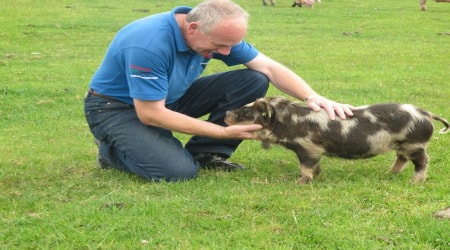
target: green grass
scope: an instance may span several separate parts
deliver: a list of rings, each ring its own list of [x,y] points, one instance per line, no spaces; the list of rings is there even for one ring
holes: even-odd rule
[[[322,159],[323,173],[310,185],[297,187],[298,163],[293,153],[275,145],[265,152],[256,141],[245,141],[231,159],[249,166],[247,171],[228,173],[202,170],[196,180],[179,183],[148,183],[138,177],[115,171],[102,171],[95,166],[96,149],[84,118],[82,102],[91,76],[101,61],[109,42],[120,27],[135,19],[180,5],[193,5],[198,1],[107,1],[103,0],[79,1],[0,1],[0,249],[328,249],[448,249],[450,245],[450,221],[433,217],[435,212],[450,205],[449,135],[434,134],[429,149],[431,159],[428,181],[414,186],[408,182],[414,173],[411,165],[401,174],[394,176],[385,173],[395,158],[393,153],[366,160],[355,161],[327,158]],[[278,1],[276,7],[263,7],[260,1],[237,0],[251,15],[248,40],[264,53],[278,60],[300,74],[320,93],[338,101],[357,105],[389,101],[413,103],[450,120],[450,51],[449,42],[450,4],[428,3],[428,11],[421,13],[418,2],[409,0],[385,1],[325,0],[313,9],[290,8],[291,1]],[[216,62],[207,67],[207,74],[230,69]],[[281,95],[278,90],[271,88],[268,95]],[[189,136],[178,135],[185,142]],[[436,122],[437,129],[443,126]]]

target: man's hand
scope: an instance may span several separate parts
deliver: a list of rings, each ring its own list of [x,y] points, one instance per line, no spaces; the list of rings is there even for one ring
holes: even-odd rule
[[[353,112],[351,111],[355,108],[354,107],[348,104],[341,104],[328,99],[324,97],[318,95],[314,95],[307,98],[305,100],[309,107],[315,111],[320,111],[321,108],[325,109],[328,114],[328,115],[331,120],[335,120],[336,114],[342,119],[346,119],[346,116],[353,116]]]
[[[254,133],[252,132],[262,129],[262,126],[259,124],[252,124],[248,125],[233,125],[225,127],[224,128],[224,139],[254,139],[255,137]]]

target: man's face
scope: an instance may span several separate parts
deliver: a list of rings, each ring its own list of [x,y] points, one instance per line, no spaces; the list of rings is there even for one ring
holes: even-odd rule
[[[242,41],[246,34],[247,28],[246,20],[240,19],[229,20],[224,20],[215,27],[207,34],[203,34],[200,30],[198,23],[189,23],[187,37],[187,42],[191,49],[200,54],[206,57],[210,56],[213,53],[218,53],[224,55],[228,55],[232,47]]]

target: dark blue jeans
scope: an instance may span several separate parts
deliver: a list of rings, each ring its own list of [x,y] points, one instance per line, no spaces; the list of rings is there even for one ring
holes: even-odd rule
[[[117,101],[88,94],[85,100],[85,114],[89,127],[95,138],[100,140],[99,154],[114,168],[141,176],[150,181],[158,181],[162,179],[168,181],[175,181],[191,179],[197,176],[199,165],[191,156],[200,153],[218,153],[230,156],[240,144],[242,140],[222,140],[197,136],[193,136],[185,146],[168,130],[156,127],[144,125],[138,118],[133,106]],[[241,69],[198,78],[184,96],[175,103],[166,105],[170,109],[197,118],[209,114],[208,122],[225,125],[224,120],[225,112],[242,106],[264,96],[269,86],[269,82],[266,76],[258,72],[246,69]]]

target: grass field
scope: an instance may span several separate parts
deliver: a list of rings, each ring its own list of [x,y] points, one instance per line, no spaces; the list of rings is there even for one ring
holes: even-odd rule
[[[202,170],[196,180],[179,183],[148,183],[138,177],[114,171],[102,171],[95,165],[96,149],[83,115],[83,100],[90,79],[115,33],[128,22],[153,13],[169,10],[177,5],[194,5],[198,1],[164,0],[151,1],[135,0],[122,1],[88,0],[77,1],[20,0],[0,1],[0,249],[327,249],[450,249],[450,220],[435,218],[434,213],[450,205],[450,135],[434,134],[429,149],[431,158],[428,181],[415,185],[408,183],[413,173],[411,165],[401,174],[394,176],[386,173],[395,157],[393,153],[366,160],[355,161],[327,158],[322,159],[322,173],[311,185],[297,186],[298,162],[293,153],[277,146],[265,151],[256,141],[245,141],[231,159],[248,166],[249,170],[230,173]],[[416,0],[376,1],[324,0],[313,9],[290,8],[291,1],[278,0],[276,7],[263,7],[260,0],[235,0],[251,14],[248,40],[264,53],[288,66],[304,78],[321,94],[338,101],[359,105],[389,101],[413,103],[450,120],[450,4],[428,1],[428,11],[422,12]],[[215,61],[207,69],[207,74],[230,69]],[[281,95],[273,87],[268,95]],[[179,134],[180,139],[185,141],[190,137]],[[436,131],[443,125],[436,122]]]

